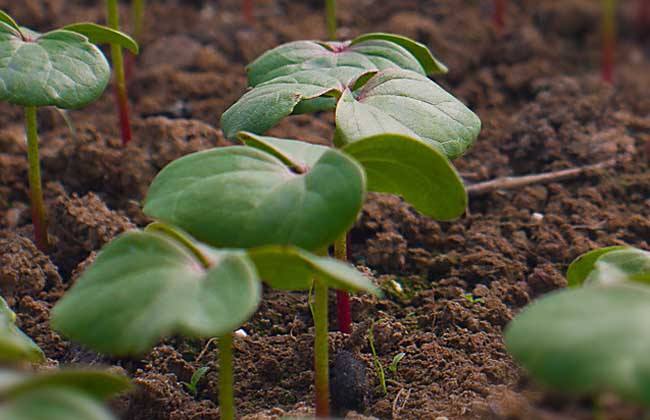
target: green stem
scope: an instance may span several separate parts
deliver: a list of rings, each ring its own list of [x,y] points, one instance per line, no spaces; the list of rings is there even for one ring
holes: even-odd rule
[[[336,294],[337,302],[337,320],[339,331],[346,334],[350,334],[352,323],[350,297],[347,291],[337,290]],[[337,239],[334,243],[334,255],[336,259],[345,262],[348,260],[347,253],[347,233]]]
[[[232,347],[233,335],[229,333],[219,337],[219,360],[220,364],[219,377],[219,400],[220,418],[223,420],[234,420],[235,416],[233,382],[234,384],[233,373],[233,356]]]
[[[134,37],[140,43],[144,25],[144,12],[146,5],[146,0],[132,0],[133,25]]]
[[[114,74],[115,72],[115,84],[116,98],[120,122],[122,142],[124,146],[131,141],[131,130],[129,118],[128,103],[128,97],[126,87],[126,82],[124,68],[124,60],[121,46],[115,44],[111,44],[111,55]],[[107,4],[108,26],[115,30],[119,30],[119,13],[117,0],[107,0]]]
[[[315,369],[316,414],[316,417],[329,417],[329,373],[328,320],[328,286],[317,279],[314,279],[314,308],[315,342],[314,347]]]
[[[325,0],[326,10],[326,22],[327,26],[328,36],[330,40],[336,40],[337,25],[336,12],[336,0]]]
[[[37,108],[33,106],[25,107],[26,130],[28,149],[28,160],[29,164],[28,171],[28,175],[30,190],[32,221],[34,229],[34,234],[36,246],[42,251],[46,251],[48,246],[47,223],[43,197],[39,155],[39,141],[37,129]]]

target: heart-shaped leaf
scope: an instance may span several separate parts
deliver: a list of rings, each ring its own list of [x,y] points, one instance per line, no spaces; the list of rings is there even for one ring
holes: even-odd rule
[[[83,35],[65,30],[57,30],[25,40],[12,27],[0,21],[0,100],[23,106],[54,106],[65,109],[82,107],[98,98],[106,88],[110,75],[110,69],[106,59],[99,49]]]
[[[629,281],[644,283],[650,283],[650,252],[634,248],[628,247],[622,249],[611,249],[597,258],[594,264],[593,269],[585,280],[585,283],[594,284],[614,284]]]
[[[366,173],[368,191],[388,193],[399,195],[420,212],[425,215],[438,220],[451,220],[463,214],[467,205],[467,195],[462,180],[447,158],[438,150],[425,143],[406,136],[394,134],[382,134],[364,138],[346,145],[342,150],[357,160],[363,167]]]
[[[94,263],[79,279],[73,288],[58,302],[53,311],[53,327],[67,336],[98,351],[116,355],[139,354],[150,348],[158,339],[177,333],[194,337],[206,337],[217,336],[233,330],[250,317],[260,302],[261,287],[254,266],[243,252],[213,250],[212,266],[207,270],[191,251],[169,236],[156,232],[131,231],[120,236],[102,250]]]
[[[288,290],[308,290],[311,286],[315,277],[329,286],[340,290],[359,291],[365,291],[380,296],[381,292],[370,280],[353,267],[330,257],[320,257],[294,247],[274,246],[268,246],[251,249],[248,254],[254,262],[261,277],[273,288]]]
[[[113,374],[105,371],[86,369],[55,369],[38,373],[21,373],[5,370],[0,370],[0,400],[18,397],[24,394],[42,389],[63,388],[73,390],[95,399],[105,399],[128,390],[132,386],[126,376]]]
[[[14,420],[115,420],[114,416],[98,402],[80,393],[68,389],[50,388],[45,388],[23,394],[13,399],[0,403],[0,418]]]
[[[144,211],[148,216],[179,227],[201,241],[216,247],[235,248],[247,248],[266,245],[293,245],[310,250],[323,249],[352,226],[362,205],[365,194],[365,180],[363,169],[354,160],[335,150],[327,150],[305,173],[298,173],[280,159],[263,151],[243,146],[232,146],[195,153],[176,160],[163,169],[154,180],[147,195]]]
[[[431,80],[415,72],[399,69],[388,69],[376,74],[355,94],[348,90],[344,92],[336,107],[336,120],[337,130],[334,143],[340,146],[371,136],[381,134],[400,134],[417,138],[440,150],[448,157],[452,159],[461,155],[474,141],[479,134],[481,123],[478,117],[463,104]]]
[[[16,362],[21,361],[40,362],[46,358],[40,348],[26,335],[19,329],[15,326],[15,315],[4,300],[0,296],[0,362]]]
[[[275,125],[283,118],[293,113],[296,106],[302,101],[318,98],[324,95],[333,95],[338,96],[341,89],[337,80],[327,74],[315,72],[305,72],[283,77],[279,77],[262,84],[246,93],[234,104],[222,114],[220,124],[226,138],[232,138],[240,131],[248,131],[256,133],[263,133]]]
[[[593,250],[582,255],[575,259],[569,266],[567,270],[567,279],[569,288],[582,285],[592,271],[597,260],[606,253],[616,250],[625,249],[625,246],[612,246],[610,247],[606,247]]]
[[[565,392],[583,394],[593,394],[605,391],[613,391],[626,398],[650,404],[650,329],[647,324],[650,317],[650,289],[644,285],[627,283],[613,286],[594,286],[564,290],[552,293],[531,304],[509,324],[505,334],[507,349],[537,381]]]
[[[137,55],[139,52],[139,47],[137,42],[130,36],[120,31],[101,25],[89,22],[84,22],[82,23],[77,23],[65,26],[62,29],[82,34],[88,38],[93,44],[113,44],[118,45],[128,50],[132,53]]]
[[[288,76],[298,73],[327,74],[337,79],[340,86],[347,87],[363,74],[376,72],[388,68],[402,68],[417,72],[423,75],[446,72],[446,67],[434,58],[426,46],[399,35],[380,33],[373,33],[360,36],[353,40],[344,42],[297,41],[284,44],[268,51],[247,66],[248,77],[250,86],[256,86],[276,78]]]

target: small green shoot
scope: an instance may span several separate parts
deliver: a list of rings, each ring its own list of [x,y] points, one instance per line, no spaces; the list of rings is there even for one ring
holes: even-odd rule
[[[484,301],[485,300],[481,297],[476,297],[471,293],[465,293],[463,296],[466,300],[472,304],[483,303]]]
[[[394,356],[391,363],[388,368],[390,372],[394,375],[398,374],[397,373],[399,364],[406,355],[406,353],[402,352],[400,352]]]
[[[198,393],[198,384],[205,375],[209,370],[209,366],[204,366],[195,370],[191,377],[190,382],[181,382],[185,386],[192,396],[196,397]]]
[[[375,368],[375,371],[379,380],[380,385],[383,395],[387,395],[388,391],[387,392],[386,378],[384,369],[383,365],[379,359],[378,355],[375,348],[374,339],[374,335],[373,331],[374,327],[374,321],[370,327],[368,331],[368,340],[372,355],[373,355],[373,364]]]

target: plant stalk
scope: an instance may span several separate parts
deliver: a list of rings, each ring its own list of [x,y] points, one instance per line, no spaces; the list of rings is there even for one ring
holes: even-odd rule
[[[234,382],[233,365],[233,353],[232,349],[233,333],[227,333],[219,338],[219,387],[219,402],[220,418],[223,420],[235,420],[234,394],[233,387]]]
[[[603,10],[602,25],[602,46],[601,69],[601,75],[603,80],[611,84],[614,78],[614,59],[616,44],[616,0],[603,0],[602,5]]]
[[[507,0],[494,0],[493,8],[494,6],[493,15],[493,23],[496,31],[499,36],[502,33],[505,26],[505,16],[506,6]]]
[[[336,0],[325,0],[326,12],[326,23],[329,40],[336,40],[337,27],[336,10]]]
[[[144,26],[144,13],[146,5],[146,0],[132,0],[133,29],[133,34],[135,39],[140,43]]]
[[[124,67],[124,60],[121,46],[115,44],[111,44],[111,54],[113,65],[113,70],[115,74],[115,97],[119,115],[122,143],[125,147],[131,141],[132,137],[129,115],[128,99]],[[119,13],[117,0],[107,0],[107,4],[108,26],[113,29],[119,30]]]
[[[254,9],[254,0],[242,0],[242,13],[244,20],[249,26],[253,26],[255,24]]]
[[[329,357],[328,334],[328,286],[317,279],[314,279],[314,315],[315,337],[314,349],[315,371],[316,417],[320,417],[324,418],[329,417]]]
[[[339,330],[343,333],[350,334],[351,332],[351,322],[352,324],[351,314],[350,297],[347,291],[338,290],[336,291],[337,303],[337,318]],[[347,252],[347,234],[346,234],[336,240],[334,244],[334,256],[339,260],[346,262],[348,261]]]
[[[47,222],[43,196],[39,154],[39,141],[37,129],[37,108],[33,106],[25,107],[26,132],[28,149],[28,178],[29,182],[32,220],[34,231],[35,244],[41,251],[46,252],[48,245]]]

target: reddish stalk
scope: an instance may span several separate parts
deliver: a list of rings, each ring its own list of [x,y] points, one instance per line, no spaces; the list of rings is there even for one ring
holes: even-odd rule
[[[614,64],[616,44],[616,24],[615,20],[616,10],[616,0],[603,0],[602,36],[601,76],[604,81],[611,84],[614,80]]]
[[[641,36],[647,36],[650,32],[650,0],[637,0],[637,11],[636,18],[637,30]]]
[[[344,333],[349,334],[351,333],[351,325],[352,321],[351,316],[351,311],[350,298],[348,292],[339,290],[336,291],[337,303],[337,318],[339,330]],[[348,262],[347,241],[347,235],[345,235],[338,239],[334,244],[334,257],[344,262]]]
[[[242,0],[242,13],[244,21],[250,26],[252,26],[255,24],[254,9],[254,0]]]
[[[493,9],[494,7],[493,14],[493,23],[496,31],[499,35],[503,32],[505,25],[506,0],[494,0]]]
[[[115,44],[111,44],[111,54],[113,69],[115,76],[115,97],[119,115],[122,143],[124,146],[130,142],[132,138],[129,116],[128,99],[125,76],[124,65],[124,59],[121,46]],[[108,26],[115,30],[119,30],[119,21],[118,4],[117,0],[107,0]]]
[[[127,93],[125,88],[120,88],[120,84],[116,83],[114,89],[115,98],[119,116],[122,143],[125,147],[132,139],[132,135],[129,117],[129,110]]]

